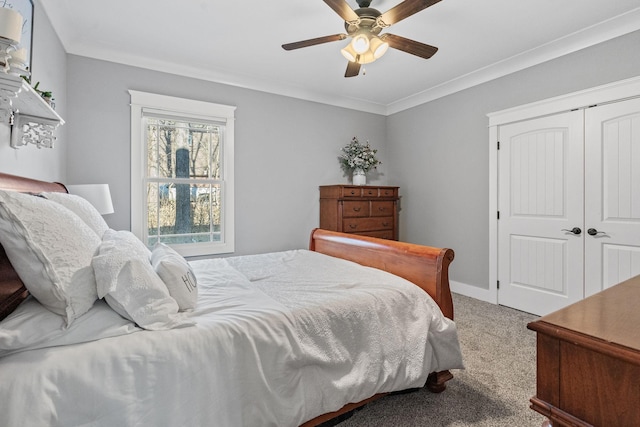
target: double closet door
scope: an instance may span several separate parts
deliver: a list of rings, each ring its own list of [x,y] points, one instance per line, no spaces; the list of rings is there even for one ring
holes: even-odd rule
[[[632,99],[499,126],[498,133],[500,144],[498,155],[498,303],[539,315],[545,315],[636,275],[640,275],[640,99]]]

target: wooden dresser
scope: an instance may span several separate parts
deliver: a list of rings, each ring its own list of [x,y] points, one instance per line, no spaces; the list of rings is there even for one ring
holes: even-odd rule
[[[320,186],[320,228],[333,231],[343,232],[395,240],[398,240],[398,213],[399,187],[379,186],[330,185],[332,186]]]
[[[537,395],[531,399],[531,408],[549,418],[553,426],[596,426],[617,427],[640,426],[640,275],[530,323],[527,327],[537,332]]]

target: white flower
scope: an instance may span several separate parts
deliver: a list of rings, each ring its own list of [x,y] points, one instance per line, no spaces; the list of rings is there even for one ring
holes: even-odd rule
[[[382,163],[376,158],[377,150],[370,147],[369,141],[364,144],[360,144],[356,136],[351,141],[351,142],[341,149],[342,153],[338,158],[342,167],[346,172],[350,172],[355,169],[361,169],[365,172],[376,168],[377,165]]]

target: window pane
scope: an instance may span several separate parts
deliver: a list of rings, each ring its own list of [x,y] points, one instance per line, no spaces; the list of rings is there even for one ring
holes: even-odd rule
[[[221,130],[218,125],[193,122],[168,120],[157,118],[147,118],[148,173],[150,177],[181,178],[210,178],[219,179],[221,175],[220,170],[220,156]]]
[[[194,225],[193,230],[194,233],[201,233],[220,232],[220,211],[221,207],[220,190],[220,186],[207,184],[195,186],[196,191],[194,203],[194,216],[193,221]]]
[[[158,131],[157,120],[151,118],[147,120],[147,173],[149,177],[158,177],[158,161],[159,163],[158,154]]]
[[[188,243],[221,241],[221,203],[220,184],[189,184],[165,182],[147,184],[148,204],[148,227],[149,245],[156,241],[150,237],[160,236],[160,241],[168,243]]]
[[[147,222],[148,226],[148,235],[153,236],[158,234],[159,219],[158,204],[159,191],[157,183],[152,183],[147,185],[147,200],[148,218]],[[151,245],[151,242],[148,243]]]

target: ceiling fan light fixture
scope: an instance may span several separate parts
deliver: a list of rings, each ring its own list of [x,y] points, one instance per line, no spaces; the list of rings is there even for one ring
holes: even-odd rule
[[[356,58],[359,56],[352,46],[350,42],[347,46],[342,49],[341,50],[341,54],[350,62],[356,62]]]
[[[341,40],[350,39],[345,47],[341,49],[341,53],[349,62],[344,77],[354,77],[360,73],[361,66],[375,61],[385,55],[386,51],[391,47],[422,58],[428,59],[436,53],[438,48],[393,34],[387,33],[380,35],[381,31],[437,3],[442,0],[403,0],[395,6],[383,13],[374,8],[370,7],[371,0],[354,0],[358,3],[359,9],[353,9],[346,0],[322,0],[344,20],[345,33],[336,34],[283,44],[282,48],[287,51]]]
[[[370,42],[368,37],[365,34],[361,33],[355,36],[354,35],[351,45],[356,53],[362,54],[368,51],[370,46]]]
[[[389,43],[385,42],[378,37],[373,37],[370,43],[371,45],[370,49],[372,52],[375,59],[379,59],[381,57],[385,54],[389,47]]]

